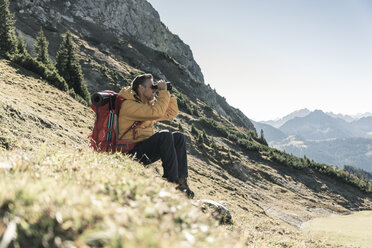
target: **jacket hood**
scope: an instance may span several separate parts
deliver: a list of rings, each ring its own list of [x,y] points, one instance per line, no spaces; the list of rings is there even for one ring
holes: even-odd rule
[[[128,87],[125,87],[121,90],[119,94],[125,99],[128,100],[136,100],[135,96],[136,94],[132,89],[132,87],[130,86],[126,86]]]

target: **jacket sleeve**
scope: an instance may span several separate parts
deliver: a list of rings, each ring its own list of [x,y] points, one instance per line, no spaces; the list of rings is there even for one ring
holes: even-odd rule
[[[124,101],[121,108],[126,119],[136,121],[140,121],[157,120],[165,115],[168,108],[169,103],[170,99],[170,93],[165,90],[160,90],[157,99],[153,105],[150,105],[128,100]]]
[[[177,117],[179,109],[178,110],[177,98],[175,96],[171,96],[170,99],[167,109],[165,113],[161,118],[157,119],[157,121],[165,120],[169,120],[174,118]]]

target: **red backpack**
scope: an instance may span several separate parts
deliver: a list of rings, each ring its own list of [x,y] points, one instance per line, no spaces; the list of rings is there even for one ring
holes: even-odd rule
[[[95,122],[92,133],[89,135],[90,141],[90,145],[95,151],[104,152],[115,152],[117,151],[125,153],[133,149],[136,143],[120,140],[124,135],[132,129],[133,131],[133,138],[135,138],[135,127],[142,123],[138,121],[133,124],[119,139],[118,136],[118,118],[120,110],[122,104],[125,99],[115,92],[106,90],[107,91],[98,92],[92,95],[91,99],[92,103],[91,107],[96,114]]]

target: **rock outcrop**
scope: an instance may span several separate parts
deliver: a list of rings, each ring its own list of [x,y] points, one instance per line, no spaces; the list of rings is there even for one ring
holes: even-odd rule
[[[158,12],[145,0],[100,0],[96,1],[82,0],[76,1],[30,0],[21,0],[16,2],[19,14],[31,14],[38,18],[41,23],[56,29],[63,20],[72,23],[79,18],[109,30],[119,37],[124,35],[133,39],[152,49],[166,53],[183,65],[191,78],[201,83],[205,82],[199,66],[195,61],[190,47],[183,42],[177,35],[172,34],[164,24],[160,20]]]
[[[248,118],[238,110],[232,107],[208,85],[204,84],[204,79],[199,66],[195,61],[191,49],[176,35],[172,34],[160,20],[159,13],[145,0],[99,0],[95,1],[81,0],[60,1],[52,0],[18,0],[11,3],[11,11],[16,13],[16,25],[19,33],[23,35],[30,49],[41,26],[50,43],[49,49],[51,56],[55,56],[60,43],[62,34],[68,31],[74,35],[82,61],[83,70],[88,87],[91,92],[106,89],[119,90],[123,85],[128,84],[134,75],[128,74],[127,66],[133,67],[145,72],[150,72],[158,79],[165,79],[172,82],[179,90],[194,100],[198,98],[208,104],[220,114],[230,118],[237,126],[241,126],[247,129],[255,129]]]

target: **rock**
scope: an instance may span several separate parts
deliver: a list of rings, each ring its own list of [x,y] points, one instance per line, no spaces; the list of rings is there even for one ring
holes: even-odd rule
[[[200,68],[194,59],[190,47],[183,42],[178,36],[171,33],[165,25],[160,21],[160,17],[157,11],[153,8],[151,4],[144,0],[131,1],[105,0],[98,1],[82,0],[72,4],[71,8],[74,14],[86,19],[94,20],[98,24],[102,25],[111,30],[113,30],[119,35],[124,34],[135,39],[148,47],[158,51],[164,52],[175,58],[179,62],[186,67],[190,77],[197,81],[204,83],[204,79]]]
[[[0,162],[0,169],[11,169],[12,167],[10,164],[2,162]]]
[[[68,30],[79,36],[84,35],[83,39],[87,39],[96,43],[100,51],[105,50],[109,52],[118,53],[118,58],[123,57],[128,60],[130,65],[146,72],[150,72],[158,78],[162,78],[170,81],[185,94],[199,98],[204,101],[220,114],[226,117],[230,117],[233,123],[248,130],[254,129],[253,125],[247,117],[237,109],[230,106],[227,101],[208,85],[204,84],[204,78],[200,68],[194,59],[190,47],[168,29],[161,21],[158,13],[147,0],[101,0],[93,1],[83,0],[77,1],[65,0],[59,1],[37,0],[20,0],[9,3],[13,10],[18,10],[16,14],[18,29],[27,35],[32,36],[40,30],[40,23],[51,33],[45,32],[50,44],[49,48],[53,58],[58,48],[59,36]],[[89,89],[93,91],[104,88],[103,83],[107,78],[103,74],[100,80],[90,81],[87,75],[95,70],[87,64],[83,69]],[[134,49],[128,49],[122,46],[130,46],[131,40],[135,41]],[[98,64],[104,64],[103,58],[96,58]],[[109,67],[113,64],[109,63],[104,66]],[[118,72],[113,68],[109,68],[115,72]]]
[[[12,241],[13,240],[16,238],[17,234],[17,225],[16,221],[12,220],[9,224],[3,235],[2,239],[0,243],[0,247],[8,247]]]
[[[212,200],[205,199],[199,201],[201,204],[201,208],[203,212],[206,212],[211,211],[211,215],[217,220],[218,220],[220,224],[232,224],[232,217],[230,212],[224,205],[228,205],[225,201],[224,204],[223,206],[221,203],[216,202]]]

